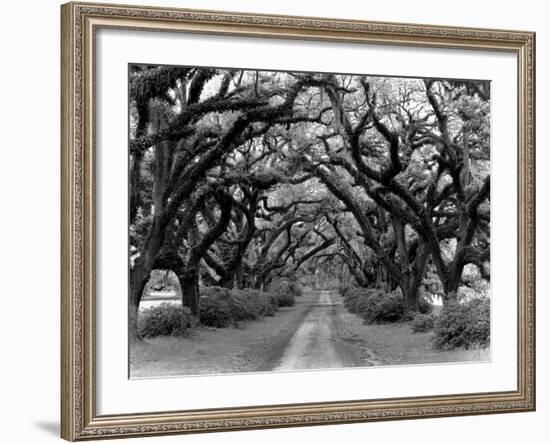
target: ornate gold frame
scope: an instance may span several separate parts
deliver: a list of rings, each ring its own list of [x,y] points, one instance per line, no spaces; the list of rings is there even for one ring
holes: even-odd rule
[[[535,407],[535,33],[526,32],[282,16],[100,4],[68,3],[61,7],[62,136],[61,219],[62,253],[61,350],[61,436],[70,441],[102,438],[326,424],[523,411],[533,411]],[[94,121],[93,71],[94,31],[99,27],[288,38],[453,48],[467,48],[516,53],[518,61],[518,382],[516,391],[457,395],[254,407],[100,416],[95,411],[94,329],[95,265],[94,202]]]

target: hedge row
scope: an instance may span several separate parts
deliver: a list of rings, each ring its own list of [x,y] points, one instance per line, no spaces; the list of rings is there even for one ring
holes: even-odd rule
[[[450,350],[458,348],[463,348],[467,349],[488,346],[490,342],[490,298],[479,298],[459,302],[449,302],[444,306],[439,315],[416,313],[411,323],[412,332],[427,332],[433,330],[434,334],[433,341],[434,348],[438,350]]]
[[[401,294],[398,291],[388,292],[378,289],[352,288],[344,288],[342,292],[345,307],[351,312],[356,314],[363,318],[367,324],[386,323],[392,323],[403,320],[404,312]],[[419,306],[421,314],[429,314],[432,309],[432,305],[426,300],[421,297]]]
[[[158,336],[179,336],[184,335],[187,330],[191,327],[192,323],[191,311],[186,307],[169,303],[162,303],[162,304],[148,308],[141,312],[138,319],[138,328],[142,337],[147,338]]]
[[[300,286],[293,282],[282,280],[272,284],[269,293],[253,289],[231,290],[226,288],[213,286],[202,288],[199,302],[200,312],[200,321],[203,325],[221,328],[238,325],[242,321],[254,320],[266,316],[273,316],[279,307],[294,306],[296,296],[302,296]],[[147,338],[158,336],[181,336],[192,326],[192,317],[188,308],[176,304],[164,303],[144,310],[140,314],[138,327],[142,337]]]
[[[200,320],[203,325],[221,328],[236,325],[241,321],[252,320],[265,316],[273,316],[280,305],[277,299],[270,294],[257,290],[251,289],[235,290],[219,287],[206,287],[201,291],[200,304]]]
[[[448,350],[458,348],[464,348],[483,347],[489,345],[490,341],[490,298],[478,298],[460,303],[453,302],[445,305],[435,322],[434,327],[434,348],[442,350]]]
[[[270,284],[269,291],[270,295],[277,301],[278,306],[282,307],[285,306],[293,306],[295,302],[295,297],[302,295],[302,291],[300,287],[297,283],[291,281],[285,280],[279,280]]]
[[[428,314],[416,313],[413,318],[411,324],[412,331],[416,333],[427,332],[433,330],[436,318],[433,314]]]
[[[409,319],[403,319],[402,296],[397,292],[387,293],[378,289],[369,289],[349,287],[341,291],[344,298],[344,304],[349,311],[362,317],[367,324],[395,322],[402,320],[411,320],[410,326],[413,332],[427,332],[433,330],[433,345],[436,350],[450,350],[458,348],[471,348],[488,346],[490,342],[490,298],[476,298],[460,302],[448,302],[437,316],[431,314],[432,306],[426,299],[420,298],[420,312],[415,314]]]

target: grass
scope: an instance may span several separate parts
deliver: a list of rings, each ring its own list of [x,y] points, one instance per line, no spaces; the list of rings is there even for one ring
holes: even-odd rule
[[[433,331],[421,333],[413,333],[409,322],[401,323],[370,325],[365,325],[361,318],[346,311],[343,315],[344,335],[348,341],[353,341],[361,346],[368,359],[376,365],[397,365],[472,362],[490,361],[490,347],[465,350],[467,349],[458,349],[447,351],[438,351],[433,348]],[[436,315],[439,309],[433,311]]]
[[[456,349],[448,351],[438,351],[433,348],[433,332],[417,333],[412,333],[410,325],[406,323],[390,324],[366,326],[366,342],[372,351],[377,354],[384,364],[398,365],[405,364],[420,364],[480,361],[490,361],[490,348],[467,349]]]
[[[303,319],[316,295],[305,293],[303,297],[297,297],[295,306],[279,308],[274,317],[264,317],[256,321],[244,322],[237,328],[232,327],[223,329],[200,327],[191,330],[188,337],[156,337],[131,346],[130,365],[131,378],[252,372],[271,370],[271,357],[286,346]],[[490,349],[486,348],[466,350],[438,351],[433,348],[433,332],[413,333],[409,323],[366,325],[360,317],[340,306],[334,308],[335,314],[333,318],[334,340],[339,341],[356,356],[357,363],[352,366],[378,366],[472,362],[490,361]],[[340,296],[335,295],[330,298],[338,302]]]
[[[263,317],[255,321],[242,322],[239,326],[221,329],[199,326],[184,337],[158,337],[147,339],[140,343],[132,343],[130,351],[130,374],[131,378],[232,373],[257,371],[275,347],[286,340],[291,332],[300,321],[306,306],[307,297],[301,298],[294,307],[281,307],[273,317]]]

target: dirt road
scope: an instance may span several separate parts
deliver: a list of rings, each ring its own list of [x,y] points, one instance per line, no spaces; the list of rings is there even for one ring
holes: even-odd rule
[[[246,323],[236,328],[196,328],[189,337],[157,337],[135,346],[130,353],[131,378],[273,371],[285,371],[425,363],[442,363],[462,361],[486,361],[490,359],[488,352],[475,350],[435,351],[432,344],[433,332],[412,334],[408,323],[365,325],[360,317],[348,312],[342,305],[342,297],[335,291],[305,291],[303,297],[297,297],[295,306],[280,308],[274,316]]]
[[[358,354],[352,343],[348,342],[342,334],[342,316],[345,312],[342,302],[336,291],[316,291],[306,295],[307,299],[303,301],[307,309],[306,314],[291,337],[287,345],[281,350],[275,350],[269,361],[272,365],[271,370],[278,371],[350,367],[359,365],[362,359]]]

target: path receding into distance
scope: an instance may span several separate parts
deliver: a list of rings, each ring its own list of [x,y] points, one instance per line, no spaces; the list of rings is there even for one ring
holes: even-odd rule
[[[430,336],[414,336],[411,343],[410,326],[405,324],[365,326],[361,318],[348,312],[343,305],[343,297],[336,291],[308,291],[296,299],[294,307],[282,307],[272,316],[234,328],[199,328],[189,337],[158,337],[140,345],[131,355],[131,377],[148,377],[286,371],[313,370],[423,363],[445,363],[463,361],[490,361],[489,351],[456,351],[442,352],[433,350]],[[389,340],[387,335],[396,334],[395,339]]]
[[[279,371],[351,367],[357,365],[357,356],[353,349],[344,341],[339,336],[341,316],[345,309],[342,304],[341,297],[338,297],[336,291],[315,291],[307,302],[307,311],[298,327],[280,354],[272,359],[274,364],[272,371]]]

